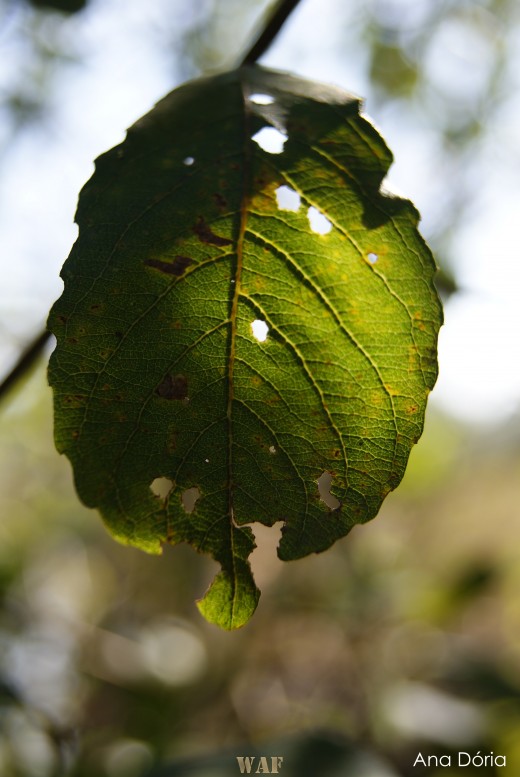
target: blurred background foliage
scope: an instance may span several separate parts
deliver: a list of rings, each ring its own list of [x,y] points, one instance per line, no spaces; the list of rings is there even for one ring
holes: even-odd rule
[[[185,547],[167,548],[160,559],[114,543],[95,514],[79,505],[73,489],[69,464],[53,450],[50,395],[43,360],[3,402],[0,450],[0,773],[6,777],[141,777],[185,775],[216,777],[238,773],[236,755],[284,755],[287,777],[409,777],[417,754],[456,754],[459,750],[507,755],[507,774],[520,774],[520,414],[495,423],[464,423],[431,406],[423,439],[414,451],[403,485],[388,498],[380,516],[323,554],[285,565],[276,559],[276,531],[255,527],[258,543],[252,562],[263,597],[253,621],[239,633],[223,633],[201,620],[193,604],[213,578],[214,563]],[[327,57],[334,57],[340,83],[346,71],[382,127],[401,114],[400,152],[413,160],[427,152],[431,179],[422,196],[423,229],[441,265],[440,287],[445,296],[457,295],[457,238],[462,224],[474,217],[479,165],[493,142],[491,115],[507,116],[514,67],[513,35],[519,14],[514,0],[354,0],[349,4],[328,2],[330,40],[316,37],[316,53],[300,51],[288,23],[265,62],[326,80]],[[0,167],[6,164],[26,132],[52,133],[66,80],[85,69],[94,57],[86,30],[102,26],[107,5],[95,0],[1,0],[0,44],[9,66],[0,81]],[[236,63],[270,4],[235,0],[147,2],[149,8],[113,0],[109,22],[131,37],[137,27],[146,52],[160,52],[162,78],[172,86],[189,77]],[[1,334],[15,352],[26,331],[6,304]],[[28,293],[32,310],[42,296],[41,316],[50,302],[36,282]],[[427,775],[459,773],[454,768],[422,768]],[[24,264],[23,254],[9,261]]]

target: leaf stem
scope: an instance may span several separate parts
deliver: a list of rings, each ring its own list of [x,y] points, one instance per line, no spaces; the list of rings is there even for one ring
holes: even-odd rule
[[[241,61],[241,66],[254,64],[267,50],[270,46],[289,16],[299,3],[299,0],[279,0],[276,6],[252,45]]]
[[[247,52],[242,59],[240,65],[252,65],[267,51],[289,16],[298,4],[300,0],[279,0],[274,9]],[[44,328],[21,354],[13,368],[4,379],[0,385],[0,401],[9,390],[30,368],[37,359],[50,339],[51,333]]]

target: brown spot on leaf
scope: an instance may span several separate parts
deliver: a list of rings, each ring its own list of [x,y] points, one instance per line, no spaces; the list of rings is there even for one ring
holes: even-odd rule
[[[213,197],[220,211],[226,210],[228,203],[226,199],[221,193],[217,192],[213,194]]]
[[[179,374],[174,376],[167,374],[163,379],[156,389],[156,394],[160,397],[169,400],[183,400],[187,398],[188,388],[188,381],[185,375]]]
[[[220,246],[230,245],[232,241],[221,236],[216,235],[211,229],[203,217],[199,216],[199,219],[197,223],[193,228],[194,233],[198,236],[201,242],[222,247]]]
[[[167,452],[170,454],[174,452],[177,446],[176,437],[175,431],[171,431],[168,436],[166,446]]]
[[[181,276],[192,262],[193,260],[189,257],[178,255],[175,257],[173,262],[166,262],[156,259],[149,259],[145,261],[145,265],[152,267],[170,275]]]

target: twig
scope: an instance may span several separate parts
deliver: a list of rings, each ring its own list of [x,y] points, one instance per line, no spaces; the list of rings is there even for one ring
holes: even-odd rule
[[[21,354],[13,368],[4,379],[0,385],[0,399],[7,393],[14,383],[26,373],[35,362],[43,350],[46,344],[50,339],[51,333],[44,329],[26,348]]]
[[[242,66],[255,63],[268,49],[284,24],[288,17],[298,4],[300,0],[280,0],[270,17],[249,50],[243,58],[241,64]]]

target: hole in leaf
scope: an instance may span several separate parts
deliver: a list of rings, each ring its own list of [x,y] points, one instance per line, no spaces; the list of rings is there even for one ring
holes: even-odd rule
[[[195,158],[191,156],[187,156],[183,161],[183,164],[187,166],[190,166],[194,164],[195,162]]]
[[[191,487],[183,492],[181,496],[182,505],[186,513],[190,514],[194,511],[197,500],[201,497],[201,493],[198,487]]]
[[[299,210],[301,202],[301,197],[295,190],[288,186],[282,185],[275,190],[277,201],[278,209],[297,212]]]
[[[250,524],[250,528],[254,535],[256,547],[249,558],[255,581],[262,590],[269,584],[275,580],[282,570],[285,562],[281,561],[278,557],[276,551],[280,541],[282,533],[283,522],[279,521],[271,526],[265,526],[259,523]]]
[[[341,502],[332,494],[330,492],[333,477],[330,472],[324,471],[320,476],[317,481],[320,499],[333,511],[341,506]]]
[[[264,127],[252,136],[252,140],[256,142],[264,151],[274,154],[279,154],[283,152],[283,146],[287,139],[287,135],[286,135],[273,127]]]
[[[268,333],[269,329],[265,321],[260,320],[256,320],[251,323],[251,327],[253,334],[257,341],[264,342],[267,338]]]
[[[324,235],[329,233],[332,229],[332,224],[327,217],[322,214],[318,209],[313,206],[310,206],[307,214],[310,226],[312,231],[318,234]]]
[[[275,446],[271,445],[269,448],[269,453],[275,455],[277,451]]]
[[[150,489],[154,495],[162,499],[165,499],[173,488],[173,481],[168,478],[164,477],[159,477],[154,479],[150,485]]]
[[[271,95],[263,93],[255,93],[249,96],[250,102],[260,105],[269,105],[273,103],[275,99]]]
[[[369,263],[374,264],[377,262],[378,258],[379,258],[377,254],[373,252],[369,252],[367,255],[367,259]]]
[[[206,458],[205,461],[205,463],[209,463],[210,462],[209,458]]]

